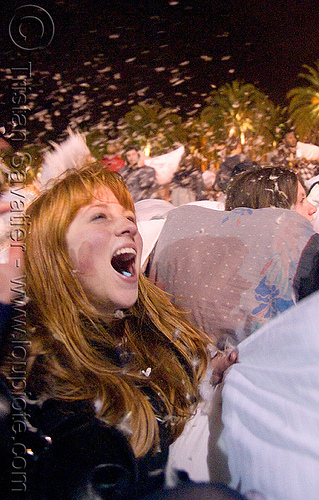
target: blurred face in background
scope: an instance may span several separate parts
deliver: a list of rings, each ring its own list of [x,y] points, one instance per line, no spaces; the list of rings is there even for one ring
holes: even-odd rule
[[[314,215],[316,213],[317,209],[315,205],[314,205],[307,199],[305,190],[301,183],[299,181],[298,184],[297,200],[293,208],[293,209],[301,215],[305,217],[311,222],[313,221]]]
[[[134,165],[137,164],[138,160],[139,160],[139,156],[138,151],[134,150],[136,149],[132,149],[128,151],[127,150],[126,157],[127,161],[130,165]]]
[[[285,135],[285,142],[288,147],[296,147],[297,144],[297,140],[295,135],[294,132],[290,132]]]

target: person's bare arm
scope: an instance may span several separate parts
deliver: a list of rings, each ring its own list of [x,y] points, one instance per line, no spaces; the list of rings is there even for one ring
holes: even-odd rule
[[[10,211],[10,202],[1,201],[0,199],[0,214]]]
[[[9,258],[8,262],[0,264],[0,302],[4,304],[9,304],[14,299],[17,292],[13,290],[18,288],[13,282],[16,279],[22,277],[24,273],[23,256],[23,252],[22,248],[18,247],[11,247],[10,249]]]

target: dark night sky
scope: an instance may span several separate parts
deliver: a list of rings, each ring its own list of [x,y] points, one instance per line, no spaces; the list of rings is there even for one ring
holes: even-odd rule
[[[314,1],[278,0],[259,1],[215,0],[116,0],[110,2],[94,2],[86,0],[63,0],[55,2],[34,2],[39,6],[46,9],[52,17],[55,28],[53,39],[46,48],[38,50],[21,50],[10,39],[8,27],[17,7],[27,5],[27,2],[13,2],[6,10],[1,20],[2,71],[0,77],[2,98],[0,117],[3,123],[8,120],[10,104],[10,81],[5,70],[32,61],[32,75],[30,86],[32,106],[30,127],[37,131],[42,125],[32,115],[46,108],[51,116],[53,130],[48,126],[47,138],[53,139],[67,124],[71,117],[85,117],[88,125],[98,122],[102,117],[114,120],[121,116],[134,104],[148,98],[155,98],[165,106],[179,107],[181,114],[193,116],[199,113],[211,89],[236,79],[255,84],[277,104],[286,105],[285,96],[289,89],[301,83],[298,77],[304,63],[311,65],[319,58],[319,11]],[[83,95],[88,99],[82,115],[73,109],[74,97]],[[33,32],[39,26],[30,20],[22,26],[32,43]]]

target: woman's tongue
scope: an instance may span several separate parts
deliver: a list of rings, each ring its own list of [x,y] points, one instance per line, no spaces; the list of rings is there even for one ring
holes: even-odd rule
[[[124,275],[122,276],[130,277],[134,275],[134,257],[130,254],[122,254],[117,256],[113,257],[111,262],[112,266],[118,273]]]

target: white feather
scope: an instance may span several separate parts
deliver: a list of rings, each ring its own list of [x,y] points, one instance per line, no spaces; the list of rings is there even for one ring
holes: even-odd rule
[[[71,168],[79,168],[89,161],[94,160],[82,134],[68,130],[69,136],[62,144],[50,143],[54,146],[54,150],[47,152],[44,156],[43,163],[37,181],[40,189],[48,188],[55,179],[61,176]]]

